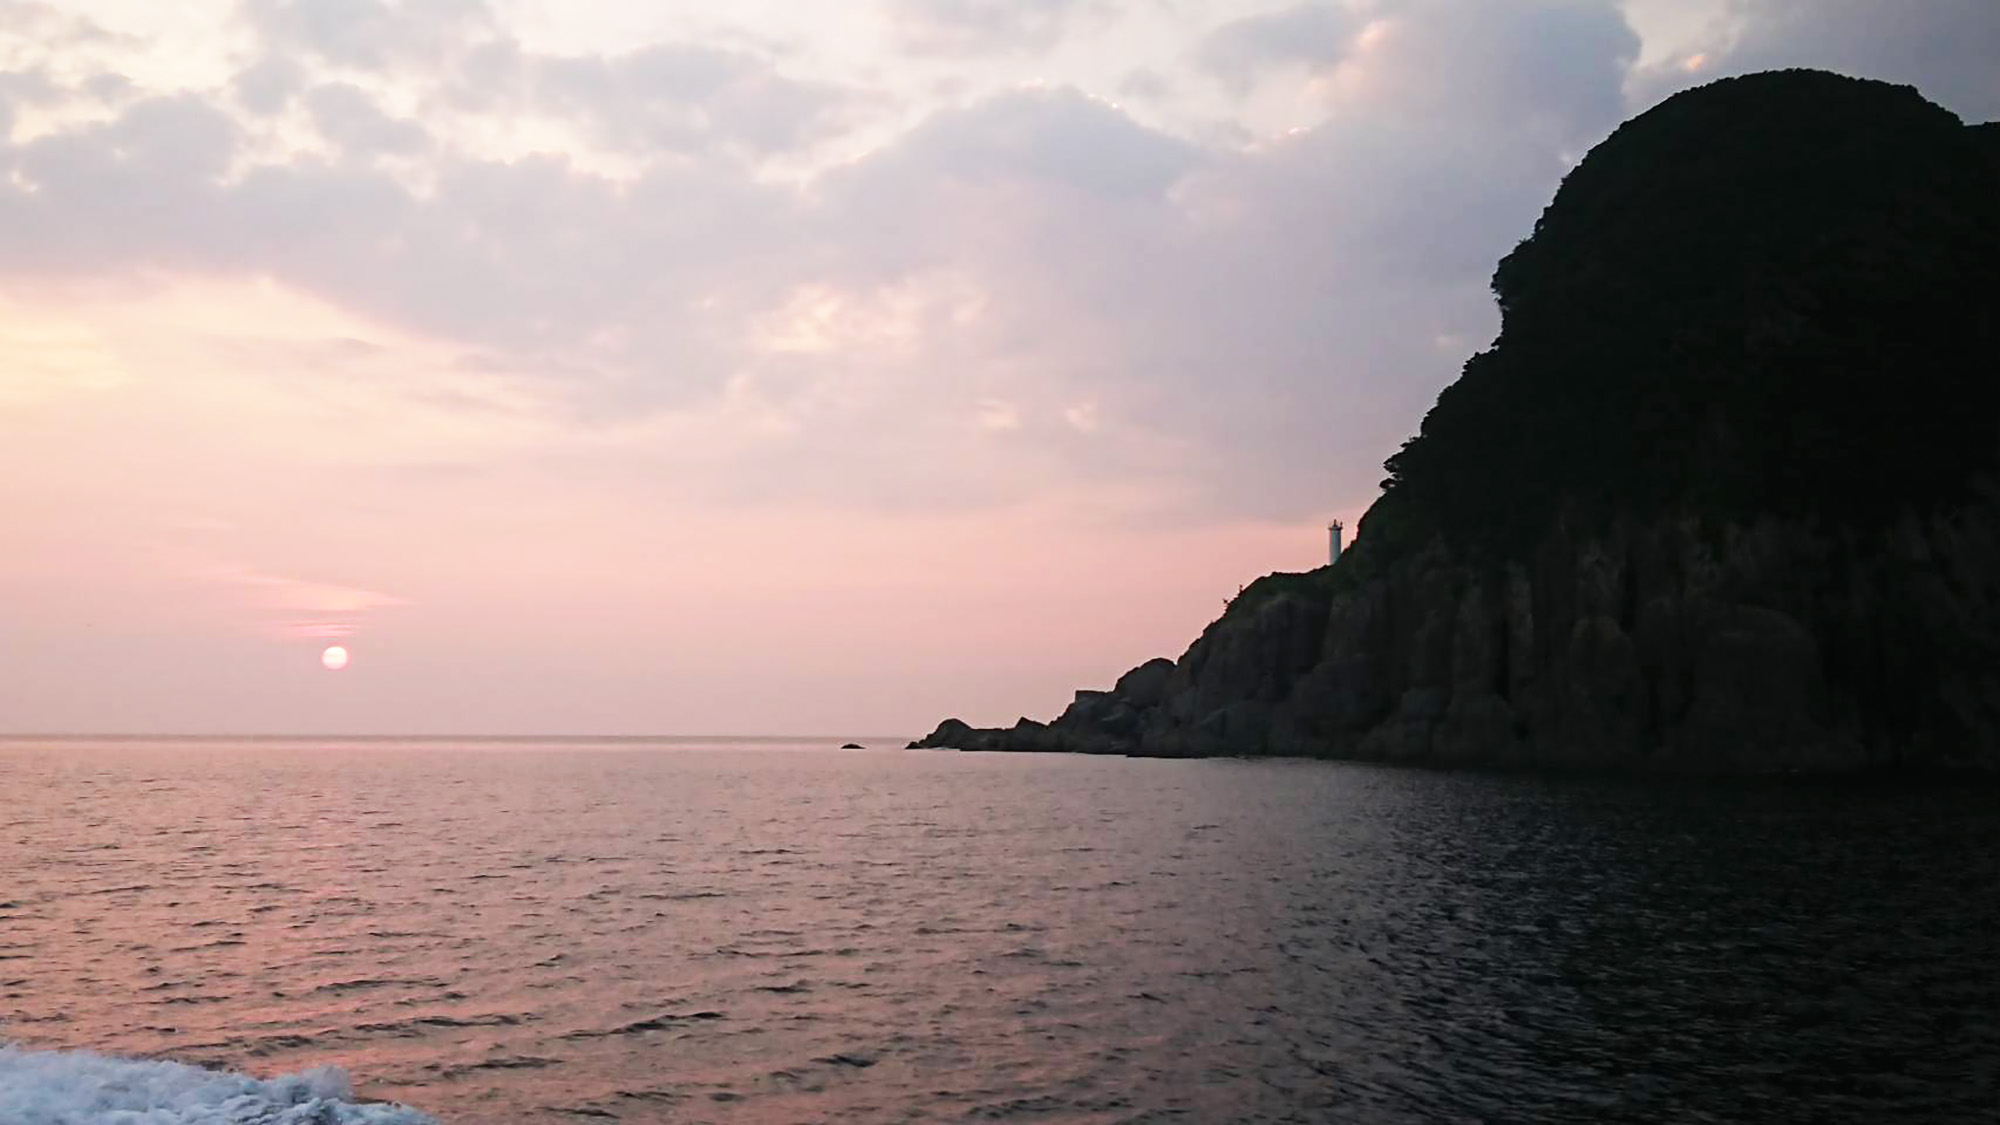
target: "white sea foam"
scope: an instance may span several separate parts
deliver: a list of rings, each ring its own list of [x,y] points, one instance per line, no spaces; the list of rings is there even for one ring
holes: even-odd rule
[[[30,1051],[0,1046],[0,1123],[7,1125],[437,1125],[435,1119],[400,1105],[356,1104],[348,1077],[338,1069],[324,1068],[267,1080],[170,1063],[117,1059],[85,1052]]]

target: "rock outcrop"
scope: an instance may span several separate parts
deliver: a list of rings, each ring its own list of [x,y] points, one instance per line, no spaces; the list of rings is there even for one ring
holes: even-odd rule
[[[1106,691],[1084,691],[1055,721],[979,731],[953,719],[913,746],[1182,756],[1279,754],[1441,764],[1751,772],[2000,768],[2000,304],[2000,170],[1992,127],[1968,128],[1907,89],[1803,71],[1726,82],[1678,96],[1624,127],[1577,168],[1535,231],[1495,276],[1504,327],[1390,464],[1392,479],[1337,566],[1254,582],[1178,660],[1143,663]],[[1679,244],[1696,268],[1658,257]]]
[[[1860,539],[1779,520],[1709,529],[1693,516],[1548,536],[1533,560],[1496,565],[1459,558],[1439,543],[1391,568],[1331,568],[1253,586],[1176,662],[1150,661],[1107,692],[1084,692],[1055,722],[981,731],[950,720],[917,746],[1177,756],[1278,754],[1414,763],[1746,772],[2000,767],[2000,486],[1987,486],[1982,501],[1942,516],[1905,518],[1870,552]]]

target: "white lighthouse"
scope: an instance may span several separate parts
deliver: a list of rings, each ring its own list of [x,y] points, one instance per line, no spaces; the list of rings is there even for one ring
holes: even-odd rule
[[[1340,520],[1334,520],[1328,525],[1330,554],[1329,561],[1330,565],[1338,562],[1342,552],[1344,525]]]

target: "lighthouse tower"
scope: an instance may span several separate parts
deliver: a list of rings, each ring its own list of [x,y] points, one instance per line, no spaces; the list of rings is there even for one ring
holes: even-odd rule
[[[1330,550],[1329,564],[1338,563],[1342,552],[1344,525],[1340,520],[1334,520],[1328,525]]]

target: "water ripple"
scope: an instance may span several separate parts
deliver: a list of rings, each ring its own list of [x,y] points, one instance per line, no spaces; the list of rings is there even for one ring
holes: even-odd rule
[[[1341,765],[758,750],[26,744],[0,744],[0,1034],[30,1052],[80,1048],[270,1074],[340,1066],[371,1096],[417,1104],[448,1122],[963,1120],[1046,1122],[1433,1120],[1984,1120],[2000,1094],[2000,975],[1988,971],[2000,916],[2000,822],[1992,792],[1638,784],[1404,772]]]

